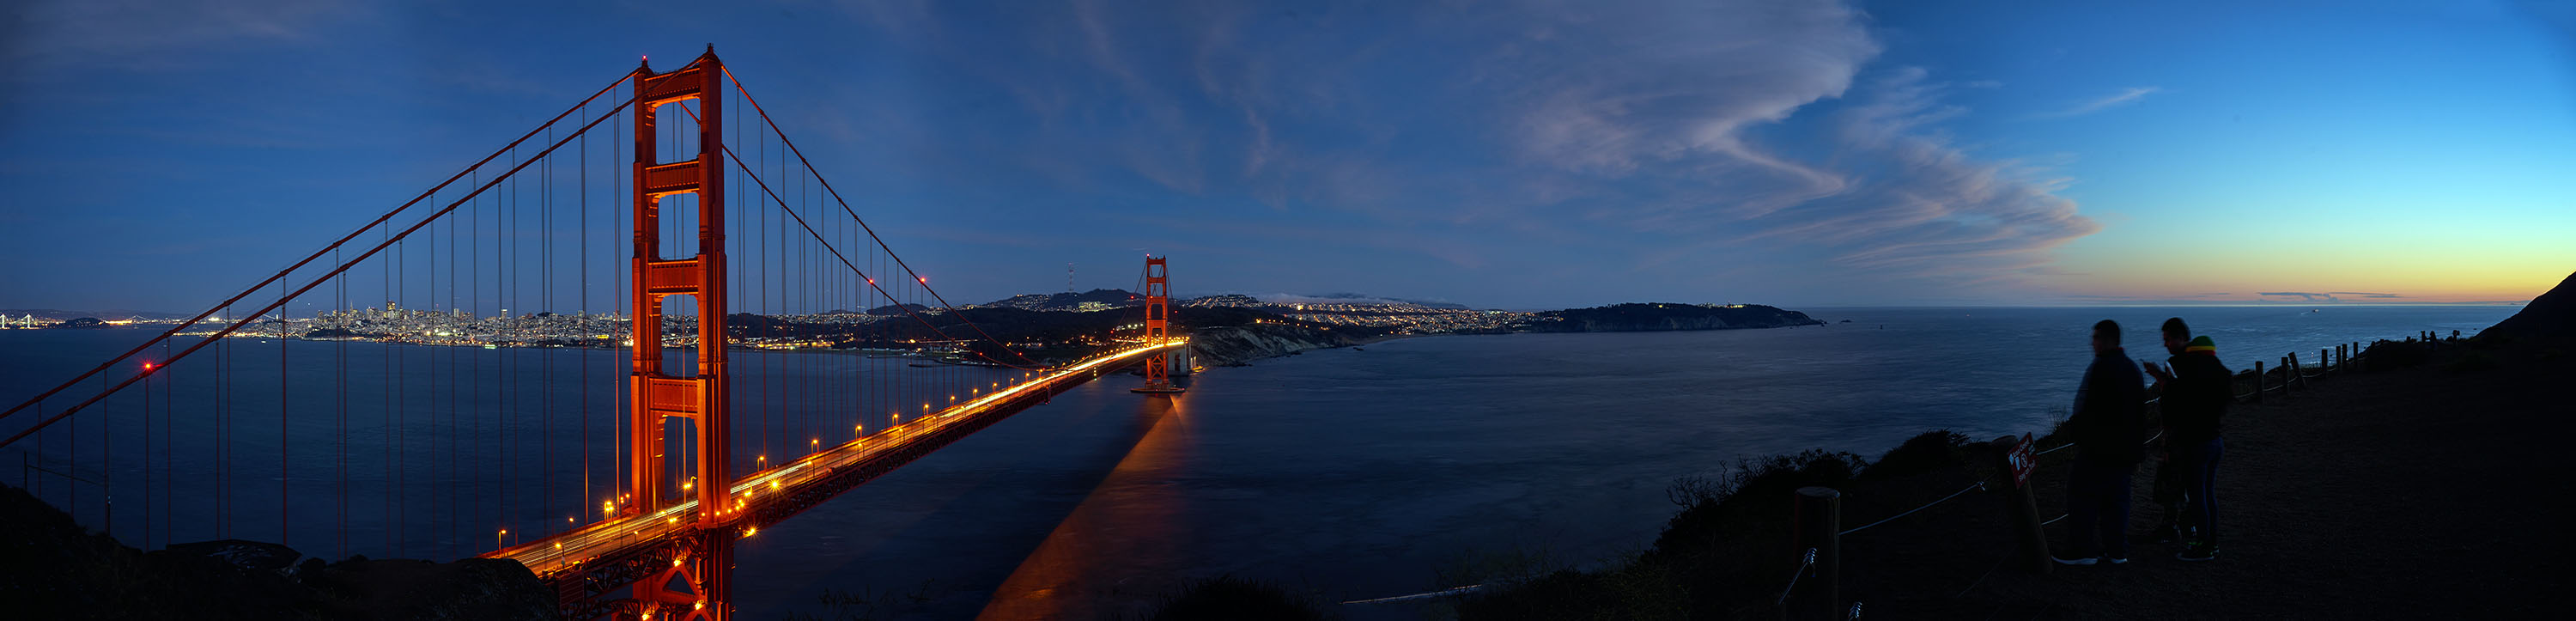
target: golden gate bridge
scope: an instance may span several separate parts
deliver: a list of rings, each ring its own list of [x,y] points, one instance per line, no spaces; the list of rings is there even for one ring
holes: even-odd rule
[[[555,589],[567,618],[727,619],[734,542],[1103,374],[1143,363],[1146,393],[1175,393],[1165,358],[1187,342],[1170,334],[1166,260],[1147,257],[1143,331],[1080,359],[1043,363],[996,337],[946,300],[857,213],[710,49],[684,66],[658,74],[646,63],[406,202],[156,336],[0,414],[1,445],[26,454],[25,488],[145,549],[184,539],[254,538],[390,556],[507,558],[525,565]],[[893,355],[936,343],[982,365],[918,365],[911,356],[794,353],[815,344]],[[385,308],[358,312],[353,301],[380,299]]]

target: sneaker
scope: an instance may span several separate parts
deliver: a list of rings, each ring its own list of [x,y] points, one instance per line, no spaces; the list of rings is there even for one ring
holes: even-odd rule
[[[2078,566],[2088,566],[2097,564],[2097,559],[2092,557],[2072,558],[2060,556],[2052,555],[2052,560],[2060,564]]]
[[[2216,546],[2206,544],[2194,543],[2186,546],[2185,550],[2175,555],[2178,560],[2190,562],[2199,562],[2212,560],[2217,556],[2219,551]]]
[[[2112,565],[2121,565],[2129,562],[2128,558],[2121,556],[2106,555],[2100,558],[2101,562]]]

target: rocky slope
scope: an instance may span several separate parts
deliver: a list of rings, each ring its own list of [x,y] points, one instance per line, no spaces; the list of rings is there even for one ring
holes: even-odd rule
[[[1202,328],[1190,334],[1192,353],[1201,364],[1208,366],[1241,366],[1255,359],[1289,355],[1306,350],[1338,347],[1356,344],[1360,341],[1329,331],[1293,325],[1257,324],[1226,327]]]

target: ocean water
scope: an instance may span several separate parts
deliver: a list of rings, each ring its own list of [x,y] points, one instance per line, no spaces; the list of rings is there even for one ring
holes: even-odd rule
[[[1086,616],[1142,610],[1192,580],[1227,575],[1274,581],[1337,601],[1440,589],[1439,570],[1482,557],[1525,551],[1580,565],[1646,546],[1674,511],[1663,491],[1675,477],[1714,473],[1737,458],[1824,447],[1872,456],[1921,431],[1948,428],[1979,438],[2045,429],[2063,415],[2088,352],[2089,325],[2107,317],[2125,326],[2132,358],[2163,359],[2154,331],[2165,317],[2181,316],[2215,340],[2231,369],[2349,342],[2456,329],[2468,334],[2513,314],[2514,306],[1806,309],[1830,326],[1762,330],[1428,337],[1308,353],[1200,373],[1177,399],[1129,394],[1134,378],[1115,376],[1076,390],[740,542],[735,602],[756,619],[795,613],[952,617]],[[541,497],[540,467],[510,468],[511,476],[438,464],[397,484],[365,476],[387,462],[361,457],[351,469],[361,504],[386,504],[386,488],[413,510],[352,509],[349,551],[380,557],[397,545],[413,556],[466,553],[488,545],[502,521],[528,532],[567,509],[553,505],[459,511],[458,484]],[[0,363],[11,403],[146,336],[130,331],[0,331],[13,357]],[[266,460],[235,471],[234,536],[271,540],[279,529],[276,400],[236,408],[240,455]],[[183,439],[167,490],[179,540],[205,539],[205,463]],[[110,436],[131,453],[138,406],[118,399],[108,420],[85,420],[84,470],[65,459],[71,440],[49,429],[46,463],[98,474],[97,442]],[[290,470],[336,470],[336,419],[289,418]],[[289,502],[289,543],[312,554],[337,553],[337,511]],[[790,355],[778,363],[745,384],[807,379],[854,357]],[[139,469],[120,453],[116,532],[132,543],[142,533],[131,515]],[[617,361],[607,352],[554,352],[552,375],[612,373]],[[550,433],[558,448],[581,417],[565,413],[510,430],[514,438]],[[335,489],[319,479],[289,486],[288,497],[336,507]],[[989,372],[872,366],[899,388],[929,381],[923,372]],[[772,425],[832,415],[764,401]],[[556,456],[552,489],[562,494],[582,460]],[[1357,618],[1409,618],[1408,607],[1346,607]],[[348,379],[352,394],[383,396],[382,374]],[[99,491],[54,477],[42,495],[64,505],[70,490]],[[181,406],[165,426],[189,439],[195,414]],[[330,344],[294,343],[288,360],[317,360]],[[81,520],[98,526],[106,516],[95,498],[82,498]],[[379,447],[383,425],[361,423],[359,447]],[[487,405],[576,412],[558,403]],[[400,445],[425,456],[456,447]],[[0,430],[13,434],[27,423],[13,417]]]

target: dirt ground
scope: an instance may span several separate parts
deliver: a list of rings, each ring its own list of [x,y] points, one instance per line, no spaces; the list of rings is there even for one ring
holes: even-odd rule
[[[2567,397],[2576,369],[2563,355],[2554,361],[2520,360],[2484,370],[2453,371],[2438,363],[2415,369],[2325,376],[2310,389],[2230,407],[2218,477],[2221,553],[2215,561],[2188,564],[2173,558],[2180,546],[2142,540],[2160,515],[2148,498],[2153,462],[2142,466],[2135,482],[2132,563],[2123,566],[2055,567],[2045,576],[2006,566],[2010,539],[2003,492],[1979,492],[1843,538],[1843,599],[1863,604],[1863,618],[2084,619],[2302,618],[2361,619],[2462,618],[2569,618],[2562,600],[2576,566],[2571,560],[2569,500],[2576,460],[2576,401]],[[1926,477],[1909,498],[1846,498],[1845,527],[1861,525],[1958,490],[1965,476]],[[2033,478],[2043,519],[2060,515],[2071,450],[2044,456]],[[2046,528],[2052,545],[2065,547],[2064,522]]]

